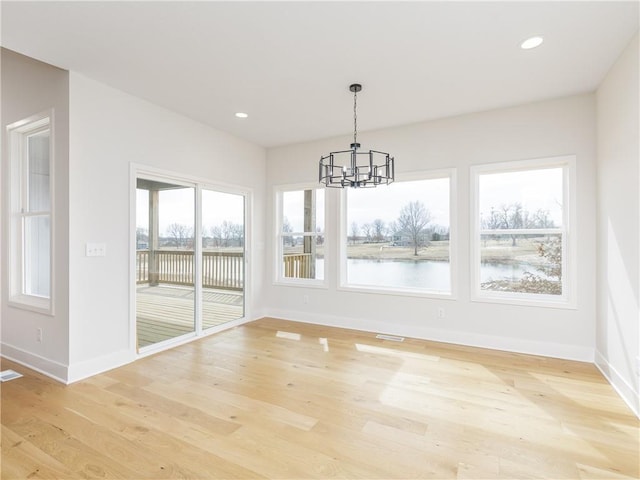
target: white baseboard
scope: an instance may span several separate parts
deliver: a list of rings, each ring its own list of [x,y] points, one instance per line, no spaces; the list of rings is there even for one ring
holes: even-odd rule
[[[33,353],[21,349],[5,343],[0,344],[1,352],[1,356],[42,374],[62,383],[67,383],[68,373],[68,366]]]
[[[83,361],[71,364],[68,369],[67,384],[73,383],[103,372],[119,367],[132,362],[137,358],[136,353],[128,350],[123,350]]]
[[[392,325],[382,322],[353,318],[322,315],[288,310],[270,310],[267,316],[288,320],[379,333],[415,338],[504,351],[594,363],[594,349],[589,347],[527,340],[517,338],[496,336],[424,327],[412,327]]]
[[[595,355],[595,364],[616,391],[639,419],[640,417],[640,394],[629,383],[608,361],[600,352],[596,350]]]

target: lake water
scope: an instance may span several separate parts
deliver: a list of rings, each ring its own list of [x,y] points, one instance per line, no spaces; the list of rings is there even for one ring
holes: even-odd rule
[[[451,276],[449,262],[437,261],[406,261],[355,259],[347,259],[347,273],[348,283],[354,285],[399,287],[404,288],[419,288],[433,291],[444,292],[450,291]],[[527,271],[535,272],[535,268],[527,264],[482,264],[480,274],[482,282],[493,280],[514,279],[522,278],[523,273]],[[316,267],[319,278],[324,278],[324,263],[323,259],[318,259]]]

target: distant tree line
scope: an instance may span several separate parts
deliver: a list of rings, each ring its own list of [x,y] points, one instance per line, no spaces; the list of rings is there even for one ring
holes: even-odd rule
[[[244,225],[225,220],[219,225],[211,227],[210,232],[210,237],[212,241],[212,246],[217,247],[244,246]]]
[[[544,209],[539,209],[532,213],[526,209],[518,202],[507,204],[503,204],[498,207],[491,207],[489,215],[481,217],[481,228],[487,230],[520,229],[553,228],[555,225],[549,211]],[[512,242],[512,246],[517,246],[517,235],[511,235]]]
[[[293,247],[300,241],[302,241],[302,235],[295,236],[286,234],[293,234],[293,228],[288,218],[286,216],[283,218],[282,231],[285,235],[283,239],[284,245],[285,246],[289,245]],[[324,242],[324,234],[320,227],[316,227],[316,245],[322,245]]]
[[[378,243],[390,241],[397,244],[413,246],[414,255],[418,255],[418,249],[427,245],[430,240],[436,241],[448,239],[450,229],[432,224],[432,215],[423,202],[415,200],[408,203],[402,207],[396,220],[386,223],[380,219],[376,219],[369,223],[365,223],[361,225],[354,221],[350,226],[348,240],[353,244],[360,240],[369,243]]]
[[[244,225],[225,220],[219,225],[214,226],[208,229],[203,229],[203,247],[235,247],[244,245]],[[165,230],[159,239],[159,246],[181,248],[185,249],[189,248],[193,248],[193,228],[189,226],[179,223],[171,223]],[[149,244],[149,239],[148,228],[137,227],[136,232],[137,249],[148,248]]]

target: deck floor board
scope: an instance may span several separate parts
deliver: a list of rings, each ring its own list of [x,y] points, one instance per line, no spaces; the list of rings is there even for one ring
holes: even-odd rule
[[[194,293],[193,288],[162,285],[156,286],[143,285],[138,287],[136,298],[136,309],[138,346],[143,347],[186,334],[194,331]],[[210,328],[243,317],[243,292],[214,290],[203,290],[203,305],[202,316],[204,329]]]

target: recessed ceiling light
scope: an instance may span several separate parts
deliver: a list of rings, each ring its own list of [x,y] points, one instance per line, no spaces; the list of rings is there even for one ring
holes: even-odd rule
[[[234,115],[238,118],[247,118],[248,116],[248,114],[243,112],[238,112]]]
[[[544,42],[543,37],[539,36],[533,36],[523,41],[520,46],[521,48],[526,50],[535,48],[539,46]]]

